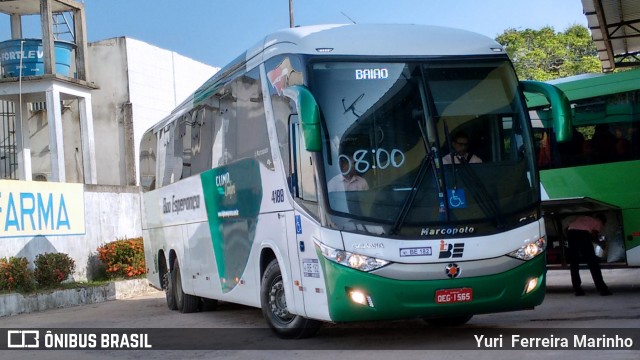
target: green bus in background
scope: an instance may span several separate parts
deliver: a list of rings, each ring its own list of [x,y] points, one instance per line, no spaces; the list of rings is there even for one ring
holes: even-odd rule
[[[640,265],[640,188],[638,181],[640,173],[640,69],[606,74],[588,74],[558,79],[550,82],[564,92],[569,99],[573,115],[572,120],[562,124],[554,123],[550,120],[548,104],[539,96],[527,94],[527,100],[534,129],[537,156],[542,186],[543,211],[546,221],[546,230],[549,237],[547,258],[550,266],[566,265],[564,239],[567,223],[572,216],[599,212],[606,215],[605,236],[594,247],[603,265],[613,267]],[[563,143],[555,141],[558,129],[571,133],[571,140]]]

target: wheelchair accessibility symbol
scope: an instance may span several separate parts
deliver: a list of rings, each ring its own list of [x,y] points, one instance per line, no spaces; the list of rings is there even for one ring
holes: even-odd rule
[[[448,202],[449,200],[449,206],[452,208],[466,208],[467,203],[466,202],[466,197],[465,193],[463,189],[448,189],[449,197]]]

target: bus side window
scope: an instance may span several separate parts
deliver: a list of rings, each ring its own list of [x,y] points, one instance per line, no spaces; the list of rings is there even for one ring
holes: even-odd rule
[[[192,175],[201,173],[211,168],[212,160],[213,137],[214,135],[213,109],[207,106],[203,106],[194,111],[193,127],[191,137],[191,152],[192,156],[191,163],[191,173]]]
[[[287,180],[290,192],[296,198],[300,198],[299,191],[297,171],[297,150],[298,142],[296,141],[298,137],[296,133],[298,129],[297,123],[298,124],[297,116],[295,114],[290,116],[289,132],[291,148],[290,146],[290,162],[291,166],[287,170]]]
[[[298,56],[290,55],[274,56],[265,62],[265,68],[267,72],[267,76],[263,80],[267,82],[269,91],[265,95],[265,99],[270,99],[275,122],[279,148],[283,167],[287,173],[288,179],[292,172],[290,161],[289,125],[290,115],[295,112],[295,106],[289,98],[283,95],[283,90],[292,85],[300,85],[304,84],[304,80],[303,71],[304,67],[302,61]]]
[[[191,120],[191,113],[189,113],[184,115],[180,122],[177,139],[179,139],[176,143],[177,148],[176,155],[180,160],[182,164],[181,174],[179,179],[187,178],[191,175],[192,149],[191,143],[192,141],[192,131],[193,123]]]
[[[236,141],[237,123],[237,113],[236,112],[237,98],[233,96],[236,91],[237,87],[235,82],[226,85],[222,90],[222,94],[220,97],[220,109],[222,124],[222,128],[221,128],[223,139],[222,145],[223,147],[221,162],[217,165],[225,165],[237,159],[237,154],[236,149],[237,145]]]
[[[228,138],[235,143],[232,161],[244,158],[253,158],[270,170],[274,170],[269,138],[267,130],[266,118],[259,69],[256,68],[243,74],[233,81],[233,98],[235,102],[236,114],[234,123],[228,125],[233,128],[235,134]]]
[[[160,187],[165,186],[177,181],[176,176],[178,170],[182,173],[182,163],[177,166],[177,162],[175,155],[175,145],[176,123],[175,121],[168,124],[159,131],[158,158],[157,156],[158,165],[157,180],[156,187]]]
[[[173,155],[172,159],[167,159],[170,163],[171,173],[169,179],[169,183],[173,183],[178,181],[183,178],[183,171],[185,159],[184,158],[184,146],[183,142],[186,125],[183,119],[174,122],[172,129],[173,131]]]
[[[157,140],[157,132],[149,131],[144,134],[140,152],[140,184],[144,192],[154,190],[156,185],[156,170],[157,148],[158,141]]]
[[[302,129],[298,121],[298,115],[292,115],[290,123],[291,147],[292,172],[289,178],[290,185],[290,189],[294,197],[299,199],[304,200],[303,205],[308,209],[317,214],[317,185],[312,154],[306,150]]]

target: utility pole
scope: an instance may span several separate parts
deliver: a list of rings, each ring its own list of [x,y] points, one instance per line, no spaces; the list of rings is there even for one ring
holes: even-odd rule
[[[294,26],[294,19],[293,4],[293,0],[289,0],[289,14],[290,24],[290,28],[293,28]]]

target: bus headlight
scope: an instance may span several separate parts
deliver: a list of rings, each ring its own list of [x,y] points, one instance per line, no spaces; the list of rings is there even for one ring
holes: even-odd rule
[[[519,259],[524,260],[530,260],[540,254],[545,250],[546,246],[546,238],[541,236],[538,240],[524,245],[520,248],[506,255]]]
[[[372,257],[359,254],[355,254],[344,250],[335,249],[317,241],[314,241],[321,251],[322,255],[327,259],[336,263],[358,270],[368,272],[384,266],[390,263],[389,261],[379,259]]]

